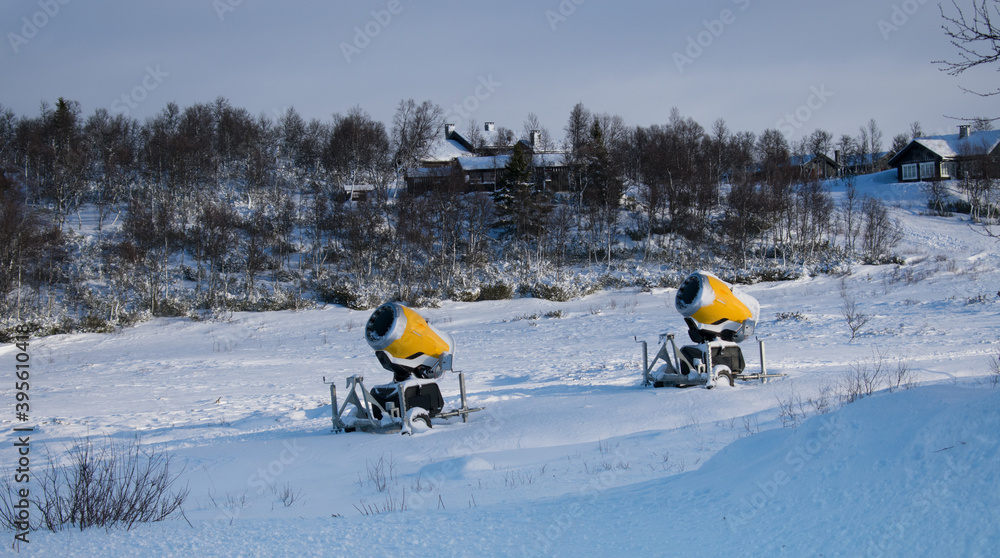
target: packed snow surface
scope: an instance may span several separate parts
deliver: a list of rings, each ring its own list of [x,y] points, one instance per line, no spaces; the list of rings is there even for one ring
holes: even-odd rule
[[[649,341],[651,358],[661,331],[687,338],[670,289],[606,291],[564,303],[532,299],[470,303],[449,302],[418,312],[456,340],[455,368],[465,372],[470,406],[486,409],[413,435],[331,432],[330,380],[343,401],[347,376],[362,375],[368,388],[390,381],[363,337],[369,313],[330,306],[309,311],[226,315],[217,320],[157,319],[117,333],[58,336],[31,341],[32,452],[40,469],[46,450],[57,462],[79,437],[129,439],[139,433],[142,444],[170,452],[190,493],[182,517],[130,530],[34,531],[19,553],[31,556],[315,556],[382,555],[509,556],[993,556],[1000,541],[1000,391],[990,371],[1000,332],[1000,246],[958,217],[926,217],[919,185],[894,185],[884,172],[861,183],[862,192],[883,197],[905,229],[904,266],[856,266],[843,276],[821,275],[741,287],[762,304],[756,336],[765,343],[767,370],[785,378],[712,389],[655,389],[641,386],[641,340]],[[12,382],[4,382],[0,466],[10,475],[16,461]],[[848,376],[880,369],[894,384],[852,403],[841,403]],[[869,319],[853,340],[842,311],[849,298]],[[457,376],[441,379],[447,409],[459,405]],[[749,373],[760,369],[757,338],[743,343]],[[16,348],[3,345],[0,358],[11,369]]]

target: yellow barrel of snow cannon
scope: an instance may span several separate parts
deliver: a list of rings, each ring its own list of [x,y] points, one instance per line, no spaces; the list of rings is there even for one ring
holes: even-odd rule
[[[454,343],[451,336],[438,330],[429,324],[416,312],[401,304],[392,302],[381,305],[373,313],[367,323],[365,331],[366,339],[371,348],[375,350],[383,367],[394,372],[398,379],[404,379],[412,372],[423,378],[426,372],[434,368],[445,358],[454,352]]]
[[[675,301],[676,308],[688,324],[695,342],[699,342],[719,337],[727,341],[741,342],[753,334],[759,315],[759,302],[751,296],[736,289],[713,274],[703,271],[698,271],[691,274],[682,284],[678,290]],[[696,332],[704,339],[695,339]]]
[[[439,332],[425,321],[419,314],[409,308],[398,303],[386,303],[377,308],[373,313],[366,326],[366,338],[370,346],[377,351],[385,351],[397,358],[410,358],[419,353],[438,358],[451,351],[452,346],[450,335]]]

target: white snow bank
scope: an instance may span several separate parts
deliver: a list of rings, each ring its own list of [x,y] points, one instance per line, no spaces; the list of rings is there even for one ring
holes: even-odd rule
[[[48,556],[192,555],[233,556],[282,555],[337,556],[350,554],[413,555],[425,552],[454,556],[608,555],[749,556],[991,556],[1000,542],[1000,496],[995,475],[1000,445],[1000,390],[969,384],[965,386],[930,386],[867,398],[829,414],[812,417],[797,429],[776,429],[738,440],[718,453],[696,471],[619,488],[603,473],[570,495],[536,502],[367,516],[237,521],[196,521],[193,528],[178,522],[138,527],[131,532],[91,530],[85,532],[35,533],[27,555]],[[454,471],[475,470],[487,465],[475,458],[440,466]]]

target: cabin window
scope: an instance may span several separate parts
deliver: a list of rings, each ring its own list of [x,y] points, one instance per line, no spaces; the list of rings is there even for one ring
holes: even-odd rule
[[[941,178],[953,178],[956,174],[956,162],[946,162],[941,164]]]
[[[936,178],[935,167],[935,162],[924,162],[920,164],[920,179],[927,179]]]
[[[917,169],[917,164],[906,164],[902,166],[902,180],[906,181],[911,180],[918,180]]]

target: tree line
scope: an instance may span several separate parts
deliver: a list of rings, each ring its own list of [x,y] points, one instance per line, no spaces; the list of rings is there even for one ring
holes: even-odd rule
[[[557,192],[538,186],[530,155],[516,140],[537,131],[546,148],[556,144],[533,113],[519,133],[508,130],[496,135],[512,155],[493,192],[470,192],[458,177],[420,195],[401,187],[407,169],[417,166],[443,134],[444,110],[430,101],[401,100],[388,126],[357,107],[326,121],[302,118],[292,107],[276,118],[252,114],[223,98],[182,108],[172,103],[144,121],[99,109],[85,118],[77,102],[60,98],[34,116],[19,116],[0,106],[0,300],[6,321],[31,319],[100,329],[154,315],[179,315],[232,310],[296,308],[323,301],[364,309],[391,297],[423,304],[446,298],[470,300],[527,294],[563,298],[607,284],[671,285],[691,266],[711,266],[740,281],[794,274],[805,266],[834,266],[854,260],[887,261],[899,234],[879,201],[852,196],[837,208],[822,180],[791,163],[795,157],[841,149],[848,156],[881,151],[882,134],[873,120],[835,145],[830,134],[820,130],[795,143],[776,130],[733,132],[720,118],[709,130],[674,109],[667,123],[629,127],[620,116],[591,112],[580,103],[572,108],[563,131],[567,187]],[[365,201],[351,201],[348,195],[357,184],[373,188]]]

